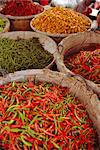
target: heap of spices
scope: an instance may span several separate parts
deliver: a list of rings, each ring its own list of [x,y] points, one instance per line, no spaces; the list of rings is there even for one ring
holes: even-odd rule
[[[4,150],[8,149],[19,150],[17,149],[30,150],[45,150],[57,149],[62,150],[77,150],[81,149],[88,150],[92,149],[96,146],[97,138],[96,131],[86,111],[78,100],[69,94],[69,90],[67,88],[61,87],[57,85],[49,83],[43,83],[39,82],[35,83],[28,81],[26,82],[14,82],[4,85],[0,86],[0,148],[3,148]]]
[[[82,76],[87,79],[95,82],[96,83],[100,84],[100,49],[97,49],[93,51],[92,52],[90,48],[90,51],[84,51],[82,50],[77,54],[72,55],[68,57],[68,55],[65,59],[64,62],[67,68],[71,69],[70,70],[76,74],[80,74]]]
[[[44,32],[55,34],[60,33],[58,34],[74,33],[81,32],[85,31],[89,29],[91,24],[89,20],[80,14],[71,9],[67,8],[58,7],[54,7],[52,8],[51,8],[44,12],[40,15],[35,18],[32,22],[32,26],[36,29],[41,31]]]
[[[1,13],[5,15],[18,16],[28,16],[37,14],[41,13],[44,9],[41,5],[33,3],[32,1],[28,0],[9,0],[11,1],[7,1],[5,6],[1,12]]]
[[[0,16],[0,32],[2,32],[5,26],[5,22]]]
[[[30,69],[42,69],[48,65],[50,64],[53,59],[53,55],[44,49],[42,45],[40,43],[38,39],[39,38],[25,39],[19,39],[15,40],[6,38],[0,38],[0,66],[3,70],[4,69],[9,72],[14,72],[14,71]]]

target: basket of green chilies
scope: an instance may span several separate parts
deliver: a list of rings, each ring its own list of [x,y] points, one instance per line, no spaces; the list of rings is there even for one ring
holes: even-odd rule
[[[10,22],[7,18],[2,15],[0,15],[0,33],[8,32],[10,29]]]
[[[53,55],[57,50],[57,46],[55,42],[50,38],[46,36],[36,33],[29,31],[18,31],[20,32],[14,31],[16,32],[10,32],[1,34],[0,39],[0,70],[2,75],[5,69],[6,72],[12,73],[11,72],[23,70],[30,69],[37,69],[50,68],[54,63],[54,59]]]
[[[0,146],[3,150],[10,149],[19,150],[17,149],[24,150],[52,150],[50,149],[59,150],[68,150],[72,149],[78,150],[85,149],[83,150],[92,149],[99,149],[100,143],[100,111],[100,102],[96,94],[94,94],[92,90],[88,88],[84,80],[79,80],[72,76],[69,77],[65,74],[59,72],[55,72],[45,69],[42,70],[38,69],[36,70],[28,70],[20,71],[6,75],[6,77],[1,77],[0,80]]]
[[[75,35],[72,35],[62,40],[58,45],[59,53],[55,54],[55,57],[58,70],[64,73],[73,74],[71,75],[76,74],[80,79],[80,77],[84,78],[87,84],[99,95],[100,95],[100,34],[97,32],[90,31],[90,32],[79,33]]]

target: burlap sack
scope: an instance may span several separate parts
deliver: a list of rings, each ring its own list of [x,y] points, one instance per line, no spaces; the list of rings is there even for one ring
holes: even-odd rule
[[[64,56],[65,52],[67,56],[68,54],[68,56],[72,54],[74,52],[79,52],[82,47],[88,46],[92,46],[96,44],[100,44],[100,34],[97,30],[97,32],[90,31],[90,33],[88,30],[88,32],[73,34],[66,38],[61,41],[58,46],[59,52],[58,54],[58,52],[54,55],[56,62],[58,70],[64,73],[69,74],[76,75],[67,68],[66,67],[63,60],[64,60]],[[100,96],[100,84],[96,84],[91,81],[87,80],[85,80],[88,86],[92,88],[94,91],[95,92]],[[78,76],[76,77],[80,78],[82,77]]]
[[[22,81],[29,80],[34,81],[34,82],[38,80],[38,81],[49,82],[57,84],[62,86],[65,87],[69,88],[72,95],[79,98],[80,102],[84,105],[87,111],[97,130],[99,141],[100,143],[100,102],[96,94],[93,93],[93,92],[87,85],[84,81],[85,80],[79,80],[74,77],[69,77],[65,74],[58,72],[54,72],[47,69],[42,69],[44,70],[38,69],[34,70],[30,70],[20,71],[6,75],[5,77],[0,77],[0,85],[6,84],[6,83],[14,81]]]

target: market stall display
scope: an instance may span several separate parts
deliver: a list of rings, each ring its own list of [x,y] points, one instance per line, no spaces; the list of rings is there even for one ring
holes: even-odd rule
[[[74,149],[78,149],[82,148],[85,149],[89,148],[91,149],[95,148],[99,148],[98,144],[99,145],[96,132],[100,135],[99,119],[98,118],[100,114],[100,108],[99,110],[100,103],[96,95],[92,91],[87,89],[84,82],[79,81],[73,77],[66,77],[66,75],[61,73],[55,72],[48,70],[28,70],[24,71],[16,72],[13,74],[9,74],[4,78],[0,78],[0,88],[1,86],[0,93],[1,93],[0,102],[1,109],[0,110],[1,115],[0,117],[1,121],[0,128],[1,131],[0,142],[2,148],[7,149],[11,148],[16,149],[22,149],[26,150],[35,149],[70,149],[70,148]],[[91,118],[93,122],[97,129],[97,131],[94,127],[90,119]],[[89,114],[89,117],[84,107],[84,105],[87,110]],[[82,102],[83,104],[79,103]]]
[[[68,8],[58,7],[52,7],[54,8],[50,8],[44,12],[40,14],[35,16],[32,20],[30,24],[32,29],[37,32],[48,35],[48,36],[53,37],[65,37],[69,35],[70,34],[80,32],[84,32],[90,29],[91,25],[91,20],[85,16],[81,14],[76,12],[73,10]]]
[[[31,32],[32,31],[21,32],[23,31],[17,32],[17,31],[15,32],[10,32],[5,34],[1,34],[0,41],[0,67],[8,72],[12,72],[20,70],[31,69],[43,69],[43,68],[52,66],[52,65],[54,61],[53,52],[54,54],[56,50],[57,52],[57,47],[55,42],[51,39],[50,38],[40,34]]]
[[[33,0],[5,0],[0,2],[0,15],[4,16],[0,19],[0,94],[0,150],[100,150],[100,35],[99,31],[90,31],[92,26],[92,21],[87,17],[71,9],[60,7],[49,7],[51,6],[46,4],[51,1],[45,0],[40,0],[38,4]],[[15,32],[1,33],[10,30],[4,26],[3,18],[7,18],[9,28],[11,23],[10,31],[14,30]],[[49,69],[54,69],[54,72]],[[45,4],[47,6],[40,6]],[[64,37],[68,38],[63,39]]]
[[[1,15],[0,16],[0,33],[4,32],[8,32],[10,28],[10,21],[5,17]]]
[[[29,0],[16,0],[18,1],[14,0],[9,0],[11,1],[7,1],[4,6],[0,12],[0,13],[4,15],[10,19],[12,27],[11,25],[11,29],[14,30],[30,30],[30,21],[34,16],[35,15],[40,13],[44,11],[44,8],[40,5],[37,3],[35,3]]]
[[[62,40],[60,44],[59,42],[58,48],[59,46],[59,53],[55,54],[55,57],[58,70],[65,73],[72,75],[76,74],[77,76],[81,76],[86,79],[86,83],[97,93],[100,95],[100,58],[100,34],[92,31],[91,32],[87,32],[75,34],[68,37]],[[98,84],[93,84],[96,83]]]

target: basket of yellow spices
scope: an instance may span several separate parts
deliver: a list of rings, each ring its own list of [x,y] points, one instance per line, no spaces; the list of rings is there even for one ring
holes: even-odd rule
[[[49,8],[49,9],[40,14],[35,16],[35,18],[33,18],[30,24],[32,29],[37,32],[47,35],[51,37],[58,42],[60,42],[62,38],[63,38],[71,34],[80,32],[84,32],[90,29],[92,21],[91,23],[91,20],[89,18],[79,13],[74,11],[74,10],[68,8],[58,7],[52,7],[54,8]]]
[[[11,24],[11,32],[12,30],[15,31],[26,31],[31,30],[30,26],[30,22],[31,20],[35,15],[40,13],[44,11],[44,8],[38,3],[36,3],[30,0],[25,0],[27,1],[21,0],[11,0],[9,1],[5,1],[2,6],[0,10],[0,14],[3,14],[5,16],[10,20]]]
[[[73,77],[69,77],[64,74],[59,72],[55,72],[45,69],[42,70],[40,69],[32,70],[25,70],[12,73],[0,78],[0,139],[0,148],[4,150],[10,149],[19,150],[53,150],[83,150],[81,149],[88,150],[99,150],[100,146],[100,102],[96,94],[94,94],[92,90],[88,88],[84,81],[80,81]]]

